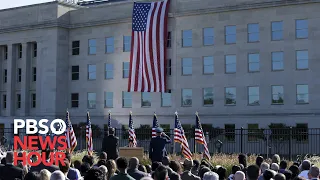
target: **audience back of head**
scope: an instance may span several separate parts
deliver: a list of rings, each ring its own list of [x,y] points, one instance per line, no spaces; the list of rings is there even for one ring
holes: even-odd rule
[[[161,165],[156,169],[154,179],[157,180],[166,180],[168,176],[168,172],[166,167],[162,165]]]
[[[208,172],[206,172],[203,176],[202,180],[219,180],[219,175],[217,173],[210,171]]]
[[[260,168],[256,165],[250,165],[247,169],[247,180],[257,180],[260,174]]]

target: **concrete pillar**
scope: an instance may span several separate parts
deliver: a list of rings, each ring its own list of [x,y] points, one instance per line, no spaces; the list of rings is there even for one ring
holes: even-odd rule
[[[30,43],[23,43],[22,46],[22,53],[21,66],[22,70],[21,89],[21,116],[28,116],[31,104],[30,90],[31,76],[31,54],[32,44]]]
[[[14,109],[15,107],[15,95],[16,73],[16,61],[18,53],[17,54],[18,45],[16,45],[8,44],[8,49],[7,76],[7,82],[6,84],[7,90],[6,94],[7,100],[6,106],[7,104],[6,111],[7,109],[6,114],[8,116],[13,116],[15,111]]]
[[[41,114],[42,116],[43,109],[42,111],[41,104],[41,95],[42,85],[41,83],[42,79],[42,75],[41,68],[42,58],[45,57],[46,51],[46,49],[43,49],[43,45],[41,41],[37,42],[37,49],[38,47],[36,66],[36,72],[37,76],[36,83],[36,113],[37,115]]]

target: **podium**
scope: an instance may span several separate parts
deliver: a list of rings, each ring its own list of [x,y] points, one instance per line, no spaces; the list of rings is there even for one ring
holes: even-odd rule
[[[124,157],[128,159],[132,157],[136,157],[140,160],[144,159],[143,158],[144,152],[144,148],[142,147],[120,147],[119,149],[119,153],[120,157]]]

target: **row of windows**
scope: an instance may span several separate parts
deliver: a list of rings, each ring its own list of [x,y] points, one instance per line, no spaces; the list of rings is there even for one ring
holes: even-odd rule
[[[37,71],[36,67],[32,67],[32,81],[35,82],[37,78]],[[22,78],[22,70],[23,69],[19,68],[17,70],[17,82],[21,82]],[[3,72],[3,83],[7,83],[8,77],[8,73],[7,69],[4,69]]]
[[[37,56],[37,43],[32,43],[32,53],[31,53],[33,58],[36,58]],[[4,46],[2,46],[3,54],[3,59],[6,60],[8,59],[8,46],[6,45]],[[21,59],[22,57],[23,51],[22,44],[18,44],[17,47],[18,55],[18,59]]]
[[[36,95],[35,93],[31,93],[31,108],[36,108]],[[21,107],[21,94],[16,94],[16,109],[20,109]],[[7,108],[7,96],[8,95],[4,94],[2,96],[2,108],[5,109]]]
[[[309,103],[309,90],[308,85],[302,84],[298,84],[296,87],[296,104],[305,104]],[[247,100],[249,106],[256,106],[260,105],[260,88],[257,86],[251,86],[247,88]],[[271,97],[271,104],[284,104],[284,87],[280,85],[275,85],[270,87],[272,92]],[[213,106],[215,97],[213,87],[209,87],[207,88],[203,88],[202,101],[204,106]],[[224,102],[225,105],[236,105],[236,87],[225,87]],[[192,106],[193,100],[193,96],[192,89],[181,89],[181,106],[185,107]],[[127,108],[132,107],[132,93],[128,92],[122,92],[122,107]],[[151,93],[147,92],[141,92],[141,107],[151,107],[152,98],[151,97]],[[161,107],[171,107],[171,90],[165,93],[161,93]],[[113,98],[114,100],[113,92],[104,92],[104,107],[109,108],[113,108]],[[96,93],[90,92],[87,95],[87,108],[96,108]],[[71,107],[79,107],[79,93],[71,93]]]

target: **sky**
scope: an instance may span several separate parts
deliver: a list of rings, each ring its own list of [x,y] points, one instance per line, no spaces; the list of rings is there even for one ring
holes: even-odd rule
[[[55,1],[53,0],[0,0],[1,4],[0,2],[0,9],[4,9],[16,7],[28,5],[41,3],[46,2]]]

